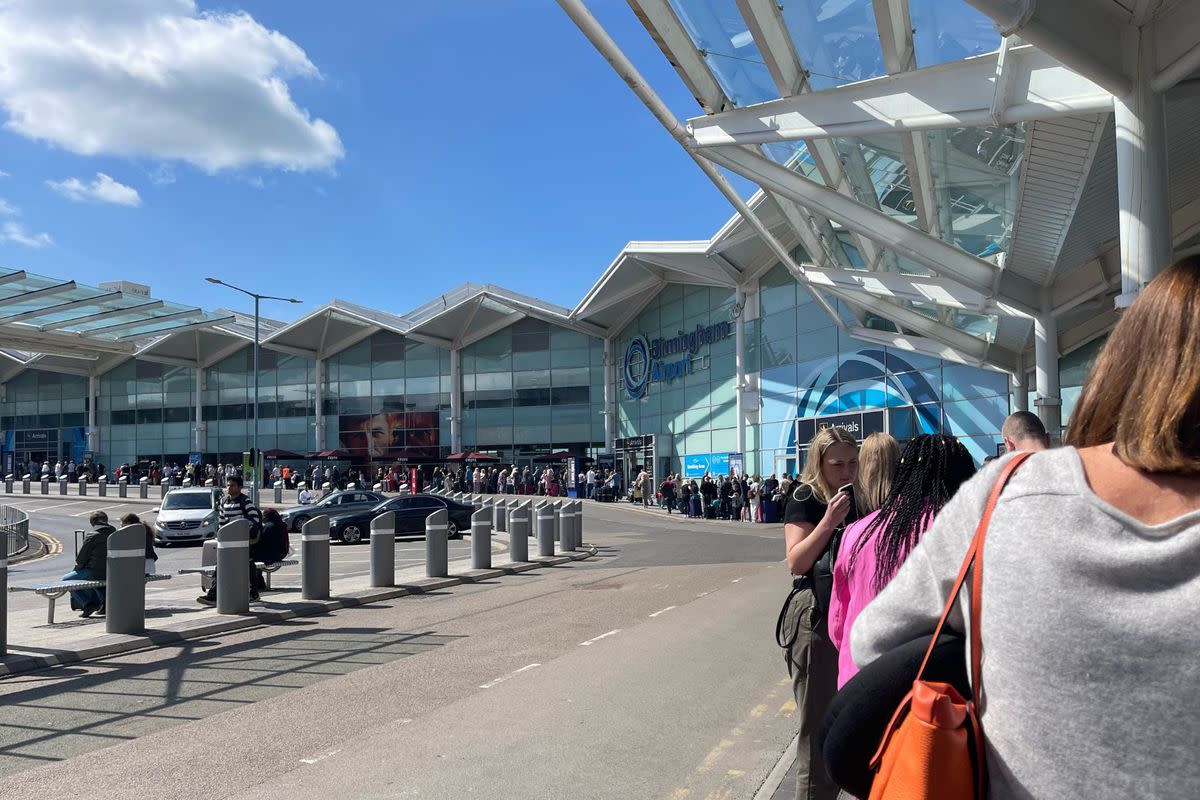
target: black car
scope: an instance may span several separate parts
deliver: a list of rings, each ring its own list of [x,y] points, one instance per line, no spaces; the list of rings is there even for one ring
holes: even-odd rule
[[[340,539],[349,545],[369,541],[372,520],[381,514],[390,511],[395,512],[395,535],[424,535],[426,518],[437,510],[444,508],[448,513],[448,539],[461,539],[463,532],[470,529],[470,519],[476,508],[443,497],[426,494],[418,494],[404,497],[392,498],[369,509],[330,515],[330,539]]]
[[[291,532],[299,531],[304,523],[317,516],[338,514],[355,511],[365,511],[375,507],[385,500],[385,496],[377,492],[360,490],[345,490],[331,493],[320,501],[312,504],[295,506],[281,511],[281,516]]]

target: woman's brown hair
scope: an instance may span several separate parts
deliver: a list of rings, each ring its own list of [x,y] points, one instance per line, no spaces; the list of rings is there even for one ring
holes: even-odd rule
[[[1089,376],[1071,420],[1067,443],[1078,448],[1112,443],[1114,454],[1127,465],[1150,472],[1200,473],[1200,255],[1192,255],[1177,262],[1153,279],[1126,311],[1103,348]]]

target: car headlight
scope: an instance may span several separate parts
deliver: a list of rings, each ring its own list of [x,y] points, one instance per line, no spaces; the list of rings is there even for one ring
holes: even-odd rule
[[[209,525],[216,522],[217,516],[215,512],[205,517],[201,524],[205,525]]]
[[[155,525],[156,528],[160,530],[165,530],[166,528],[165,524],[162,521],[156,520]]]

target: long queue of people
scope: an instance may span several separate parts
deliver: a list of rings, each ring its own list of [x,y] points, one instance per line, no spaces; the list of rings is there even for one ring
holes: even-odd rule
[[[830,427],[813,436],[805,469],[789,490],[784,514],[785,556],[794,580],[776,625],[800,716],[796,770],[798,798],[992,797],[1186,798],[1200,793],[1200,707],[1190,700],[1200,691],[1200,635],[1192,619],[1200,597],[1200,257],[1188,257],[1156,277],[1126,311],[1096,361],[1072,415],[1064,446],[1053,448],[1037,416],[1017,411],[1003,425],[1006,455],[979,469],[958,439],[942,434],[916,436],[901,449],[887,434],[874,434],[860,448],[850,434]],[[973,773],[962,794],[951,793],[957,767]]]

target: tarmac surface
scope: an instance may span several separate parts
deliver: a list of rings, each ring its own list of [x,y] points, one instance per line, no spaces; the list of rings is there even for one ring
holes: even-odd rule
[[[270,624],[0,679],[0,795],[178,798],[410,798],[751,798],[776,786],[764,786],[798,726],[783,660],[773,638],[775,618],[788,586],[779,526],[685,520],[627,506],[584,503],[584,541],[597,547],[595,557]],[[366,548],[335,547],[334,560],[348,586],[365,572]],[[32,510],[34,527],[53,533],[76,525],[78,509]],[[170,549],[168,558],[198,557],[199,548]],[[10,619],[10,642],[21,638]]]

